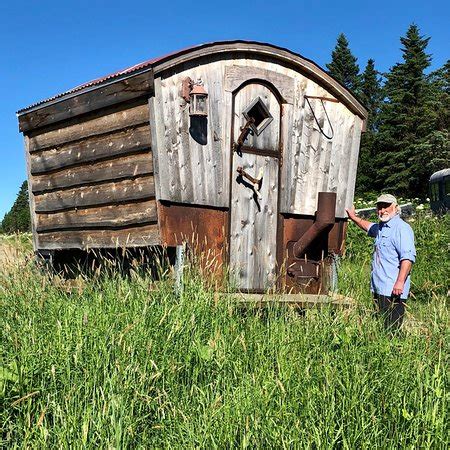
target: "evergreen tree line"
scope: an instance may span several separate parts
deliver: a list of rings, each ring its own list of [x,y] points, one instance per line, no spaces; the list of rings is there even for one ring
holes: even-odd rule
[[[356,184],[357,195],[377,191],[390,192],[407,198],[418,197],[423,199],[427,197],[429,176],[434,172],[450,166],[449,135],[450,105],[449,60],[437,70],[427,74],[426,69],[431,65],[431,55],[425,52],[430,38],[421,36],[419,28],[413,24],[408,29],[405,36],[400,38],[403,61],[394,65],[387,73],[380,74],[376,69],[374,60],[370,58],[361,74],[356,58],[350,50],[348,41],[344,34],[340,34],[332,54],[331,62],[327,66],[329,73],[357,96],[369,111],[367,130],[362,137]]]
[[[28,189],[27,181],[23,181],[16,199],[11,209],[4,217],[0,225],[0,232],[9,234],[17,232],[27,232],[31,230]]]
[[[426,198],[428,190],[428,181],[431,174],[436,171],[450,166],[450,138],[449,134],[450,110],[450,81],[449,76],[450,64],[448,60],[441,68],[428,74],[424,71],[431,65],[431,55],[425,52],[430,38],[421,36],[419,28],[413,24],[408,29],[405,36],[400,38],[403,61],[394,65],[387,73],[382,74],[376,70],[374,60],[370,58],[361,74],[356,58],[350,50],[349,43],[344,34],[340,34],[332,54],[331,62],[327,66],[329,74],[354,93],[369,110],[367,130],[362,137],[356,184],[356,191],[359,196],[369,192],[391,192],[400,196]],[[30,230],[30,217],[27,184],[26,180],[22,185],[14,204],[1,223],[0,232],[8,233]]]

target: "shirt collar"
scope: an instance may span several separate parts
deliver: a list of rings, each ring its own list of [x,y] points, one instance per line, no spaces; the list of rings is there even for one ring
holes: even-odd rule
[[[396,222],[400,217],[399,213],[398,215],[397,213],[395,216],[391,218],[388,222],[384,222],[380,221],[380,228],[386,227],[385,226],[390,228],[393,224],[394,226]]]

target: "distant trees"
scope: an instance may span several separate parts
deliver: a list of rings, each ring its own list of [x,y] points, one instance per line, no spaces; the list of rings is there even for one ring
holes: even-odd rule
[[[382,97],[381,78],[375,68],[375,61],[369,58],[365,70],[361,76],[360,97],[362,101],[368,110],[368,119],[366,131],[362,136],[361,141],[359,160],[356,183],[360,192],[368,192],[374,189],[374,185],[373,161],[375,157],[374,148],[374,144],[378,129],[379,113]]]
[[[4,217],[0,227],[0,232],[6,233],[23,232],[27,232],[31,230],[31,223],[29,205],[28,188],[27,181],[23,181],[16,199],[11,209]]]
[[[326,65],[330,74],[355,93],[369,111],[367,131],[362,138],[356,186],[358,194],[375,190],[391,192],[407,197],[426,197],[429,176],[435,171],[450,166],[449,144],[450,98],[449,62],[439,69],[428,75],[424,73],[431,63],[431,57],[426,51],[430,39],[421,35],[417,25],[411,24],[404,37],[400,37],[403,61],[394,65],[382,78],[376,70],[374,60],[369,59],[363,73],[359,74],[357,59],[351,53],[348,42],[343,34],[339,34],[336,46],[332,53],[331,63]]]
[[[348,41],[344,34],[342,33],[338,36],[336,45],[332,53],[332,59],[330,63],[326,65],[330,74],[338,81],[346,87],[355,93],[358,93],[359,87],[359,67],[357,63],[357,58],[351,53]]]

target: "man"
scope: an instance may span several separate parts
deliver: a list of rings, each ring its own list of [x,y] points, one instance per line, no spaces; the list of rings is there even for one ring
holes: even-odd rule
[[[357,216],[354,207],[346,210],[349,218],[371,237],[375,238],[371,277],[371,289],[379,311],[384,315],[386,328],[396,330],[401,326],[405,310],[404,306],[409,294],[410,286],[410,272],[416,256],[413,231],[409,225],[399,217],[400,208],[395,197],[390,194],[384,194],[377,198],[376,204],[379,223],[373,223]]]

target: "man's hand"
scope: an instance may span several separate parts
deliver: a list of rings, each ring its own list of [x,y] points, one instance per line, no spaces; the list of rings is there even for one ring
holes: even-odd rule
[[[397,280],[394,285],[392,292],[393,295],[395,296],[399,296],[403,293],[404,287],[404,283],[403,281],[399,281]]]
[[[350,207],[352,208],[346,208],[346,212],[347,212],[349,218],[353,221],[357,220],[358,216],[357,218],[356,212],[354,206]]]
[[[346,208],[346,211],[350,220],[351,220],[359,227],[365,231],[367,231],[371,224],[370,222],[361,218],[356,215],[356,212],[354,206],[350,207],[352,208]]]
[[[393,287],[392,294],[397,296],[402,294],[404,289],[405,282],[411,270],[412,264],[413,263],[409,260],[405,259],[400,261],[400,268],[398,276],[396,281]]]

